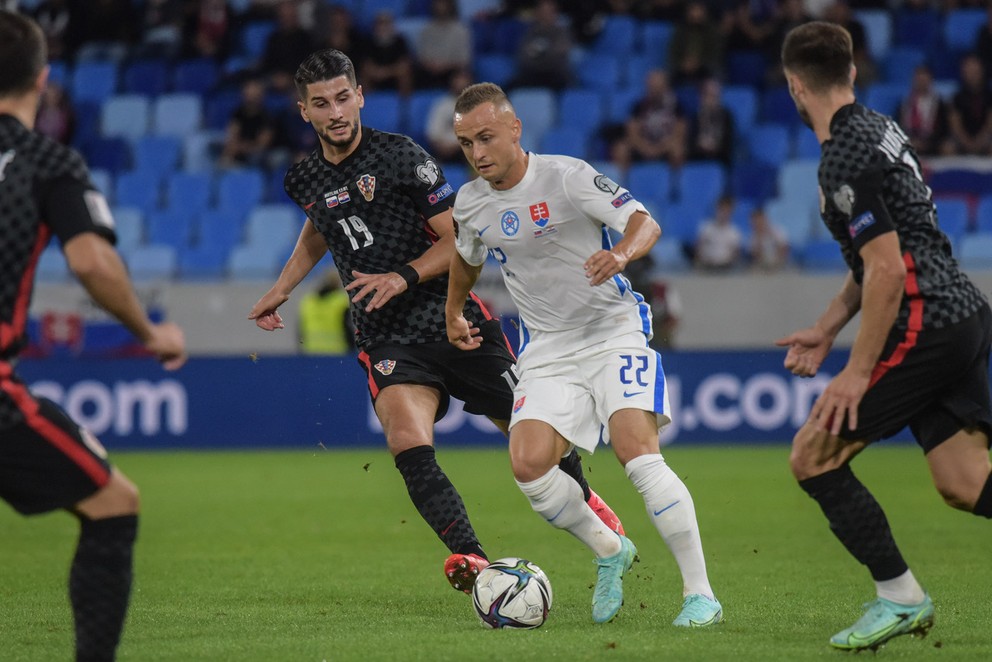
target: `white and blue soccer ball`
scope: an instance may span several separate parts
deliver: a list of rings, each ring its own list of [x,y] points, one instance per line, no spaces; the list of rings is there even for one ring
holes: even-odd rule
[[[537,628],[545,622],[552,604],[552,588],[547,576],[537,565],[525,559],[510,557],[494,561],[479,573],[474,584],[472,594],[474,608],[484,626],[495,629],[511,628],[524,629]]]

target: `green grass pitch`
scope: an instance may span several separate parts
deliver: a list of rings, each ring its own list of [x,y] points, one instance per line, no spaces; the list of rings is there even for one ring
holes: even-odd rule
[[[725,623],[710,630],[682,631],[669,625],[681,603],[681,584],[675,563],[647,518],[640,499],[608,449],[584,459],[592,486],[619,512],[642,558],[625,583],[626,604],[612,624],[594,625],[589,610],[595,571],[589,552],[572,537],[547,525],[532,511],[512,481],[505,449],[439,449],[440,463],[461,491],[490,557],[523,556],[542,566],[553,584],[554,604],[547,624],[535,631],[490,631],[481,627],[466,596],[449,589],[440,569],[447,552],[416,514],[385,448],[345,451],[186,453],[116,453],[113,460],[142,487],[143,509],[131,609],[118,659],[135,661],[566,660],[836,660],[845,655],[826,646],[829,635],[854,621],[874,592],[867,572],[850,559],[830,533],[815,503],[795,485],[787,470],[787,447],[681,447],[676,444],[663,452],[693,493],[713,586],[725,608]],[[937,625],[926,639],[896,638],[879,652],[879,660],[992,660],[991,522],[944,507],[931,482],[917,447],[882,445],[864,452],[853,467],[883,505],[905,556],[937,603]],[[76,536],[76,522],[62,512],[25,520],[3,505],[0,509],[0,661],[70,660],[72,633],[64,582]]]

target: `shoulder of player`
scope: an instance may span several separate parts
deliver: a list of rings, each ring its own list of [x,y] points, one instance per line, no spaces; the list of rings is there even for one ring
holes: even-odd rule
[[[27,152],[36,165],[38,176],[43,179],[54,179],[66,176],[83,181],[87,180],[89,171],[84,158],[75,148],[65,145],[39,133],[31,131],[28,139]]]

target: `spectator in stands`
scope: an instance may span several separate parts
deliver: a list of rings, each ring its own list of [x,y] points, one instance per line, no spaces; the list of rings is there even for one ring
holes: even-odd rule
[[[655,69],[646,74],[645,87],[645,96],[635,104],[631,118],[627,121],[625,136],[633,160],[666,160],[675,167],[681,165],[686,157],[686,122],[682,108],[675,93],[670,86],[667,73],[662,69]]]
[[[184,41],[185,52],[188,57],[203,57],[223,60],[229,55],[233,18],[231,9],[226,0],[202,0],[188,11],[184,29]]]
[[[281,92],[293,91],[293,77],[298,66],[313,50],[310,34],[300,23],[300,8],[297,0],[283,0],[276,5],[276,26],[267,41],[261,67],[272,89]]]
[[[560,10],[566,15],[571,26],[572,35],[577,43],[583,45],[588,45],[595,41],[603,29],[606,17],[611,13],[607,0],[571,0],[562,4]],[[682,0],[663,0],[667,2],[679,2]]]
[[[78,12],[78,21],[74,20],[78,29],[74,34],[74,42],[88,58],[122,60],[127,54],[136,37],[136,22],[131,0],[89,0],[71,5],[72,12]]]
[[[273,157],[270,152],[274,147],[278,129],[278,121],[267,109],[265,104],[266,90],[264,83],[259,78],[250,78],[242,86],[242,102],[234,111],[227,125],[220,164],[225,167],[234,167],[247,165],[259,167],[273,165],[270,161]]]
[[[759,206],[752,210],[749,217],[750,235],[748,250],[751,265],[757,269],[769,271],[779,269],[785,265],[788,259],[790,251],[789,241],[784,231],[770,221],[763,208]]]
[[[356,346],[349,308],[350,304],[350,294],[343,289],[341,281],[336,270],[332,268],[325,273],[316,289],[306,294],[300,302],[299,319],[299,337],[300,351],[305,354],[316,355],[345,355],[354,351]]]
[[[689,158],[696,160],[716,160],[728,165],[732,162],[735,136],[733,116],[722,100],[722,86],[718,80],[711,78],[701,82],[699,86],[699,109],[690,124],[689,135]]]
[[[646,20],[664,21],[674,23],[682,19],[684,15],[684,0],[636,0],[633,4],[631,13],[638,18]]]
[[[61,85],[50,80],[41,97],[35,124],[35,130],[58,142],[68,145],[71,141],[74,134],[76,122],[74,110],[66,92]]]
[[[330,48],[338,50],[349,55],[356,67],[361,67],[364,42],[368,39],[354,25],[353,15],[346,6],[338,4],[333,4],[324,8],[317,19],[318,28],[314,33],[313,38],[316,47],[321,49]]]
[[[182,47],[182,38],[184,18],[186,7],[184,0],[146,0],[142,6],[140,47],[136,53],[137,57],[160,58],[173,58],[178,55]]]
[[[452,76],[448,91],[433,103],[428,114],[426,129],[426,135],[429,146],[429,152],[443,162],[461,162],[463,156],[460,143],[454,133],[453,122],[455,100],[463,89],[472,83],[472,77],[466,69],[457,72]]]
[[[693,249],[694,264],[697,268],[708,271],[724,271],[739,266],[742,248],[742,234],[732,221],[733,214],[736,203],[733,196],[725,195],[718,200],[714,217],[703,222],[700,226]]]
[[[763,50],[775,29],[775,21],[778,13],[779,3],[775,0],[737,0],[728,7],[724,13],[721,22],[721,28],[725,35],[727,51],[744,50]]]
[[[987,6],[987,20],[980,30],[976,38],[974,50],[975,53],[981,61],[987,75],[992,76],[992,2]]]
[[[910,92],[901,104],[899,112],[899,124],[905,131],[918,155],[923,156],[932,156],[953,151],[953,146],[947,143],[948,123],[947,105],[934,88],[932,73],[926,64],[916,67]]]
[[[533,19],[522,38],[517,51],[517,75],[512,84],[513,87],[541,86],[559,90],[569,86],[572,80],[571,56],[573,45],[570,31],[560,24],[560,15],[557,2],[553,0],[539,0],[533,14]]]
[[[457,7],[453,0],[431,0],[431,17],[419,33],[416,44],[416,74],[419,88],[448,88],[454,73],[471,67],[472,59],[472,39],[470,29],[459,20]]]
[[[409,47],[405,39],[396,29],[393,14],[387,11],[380,11],[375,17],[373,25],[372,36],[363,52],[363,56],[360,67],[360,75],[364,91],[387,90],[396,90],[406,97],[412,90],[412,60]]]
[[[669,67],[672,72],[672,82],[677,85],[688,83],[696,83],[706,78],[719,76],[723,68],[724,38],[716,24],[710,20],[708,9],[701,0],[692,0],[686,4],[683,20],[675,26],[669,47]]]
[[[69,6],[68,0],[46,0],[38,5],[34,12],[34,17],[45,36],[50,60],[61,60],[70,59],[74,53],[70,47],[74,20],[74,16]]]
[[[992,102],[981,61],[976,54],[968,54],[961,61],[961,75],[959,88],[952,101],[949,116],[950,135],[953,142],[953,152],[963,155],[989,155],[992,151]]]
[[[851,34],[854,62],[857,69],[857,80],[859,84],[867,86],[877,79],[877,66],[871,54],[867,33],[862,23],[855,17],[847,0],[836,0],[825,8],[822,19],[827,21],[841,25]]]

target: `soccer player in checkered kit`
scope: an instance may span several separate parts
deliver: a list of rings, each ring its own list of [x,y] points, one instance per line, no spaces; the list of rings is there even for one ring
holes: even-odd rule
[[[845,650],[874,649],[896,635],[926,632],[933,625],[934,605],[902,557],[880,505],[852,471],[850,461],[871,443],[889,437],[908,426],[923,451],[936,488],[949,506],[992,518],[992,485],[989,440],[992,411],[989,389],[990,308],[984,296],[958,268],[915,153],[902,129],[892,120],[856,102],[851,37],[843,27],[823,22],[811,22],[790,31],[782,48],[782,65],[799,114],[822,143],[818,176],[823,220],[838,244],[849,269],[844,284],[813,326],[785,337],[776,343],[788,348],[784,366],[798,376],[814,376],[841,329],[860,311],[860,325],[844,368],[829,382],[794,439],[789,465],[800,486],[819,504],[832,530],[853,557],[866,566],[874,581],[877,595],[858,622],[832,636],[830,646]]]
[[[354,324],[360,364],[389,448],[416,509],[450,551],[443,569],[454,589],[469,592],[479,571],[489,563],[470,522],[461,496],[436,462],[432,426],[446,413],[450,395],[465,401],[465,411],[489,417],[505,433],[513,401],[514,359],[498,322],[475,295],[467,291],[461,302],[465,315],[483,331],[482,350],[473,357],[458,351],[447,342],[444,315],[448,265],[455,250],[451,211],[455,193],[435,160],[409,137],[362,126],[360,112],[365,102],[351,60],[338,50],[317,51],[301,64],[295,76],[301,116],[312,125],[320,141],[316,150],[286,173],[285,190],[307,215],[298,242],[275,284],[255,305],[248,316],[262,329],[271,331],[285,327],[278,309],[329,249],[346,289],[353,295],[350,310]],[[587,485],[577,453],[561,460],[563,467],[606,526],[622,531],[619,518]]]
[[[502,88],[489,82],[466,87],[455,103],[454,128],[467,160],[481,176],[459,189],[454,211],[457,253],[451,262],[446,316],[448,338],[453,345],[471,354],[482,346],[484,333],[463,313],[461,304],[490,254],[499,263],[505,283],[520,313],[519,375],[510,427],[510,458],[515,479],[535,511],[553,525],[574,535],[595,554],[599,568],[592,610],[594,622],[607,622],[616,615],[623,601],[622,580],[637,556],[631,540],[604,526],[582,499],[581,491],[558,469],[558,461],[578,446],[593,452],[600,438],[611,446],[645,503],[649,517],[677,561],[683,577],[683,604],[673,624],[688,627],[710,626],[722,620],[722,608],[710,587],[691,494],[659,452],[659,429],[671,421],[661,356],[647,345],[652,333],[650,308],[620,272],[631,261],[646,255],[661,233],[658,224],[629,192],[576,158],[526,153],[520,146],[522,125]],[[608,229],[623,233],[623,238],[612,247]]]
[[[166,369],[178,369],[186,360],[183,331],[173,323],[154,324],[149,320],[131,285],[126,268],[114,248],[114,222],[103,195],[95,189],[80,153],[32,131],[38,107],[48,76],[45,36],[36,24],[18,13],[2,11],[0,15],[0,274],[0,497],[21,514],[29,515],[64,509],[79,519],[80,533],[69,575],[69,595],[74,619],[76,660],[83,661],[113,660],[123,630],[133,577],[133,551],[138,529],[139,496],[136,486],[108,461],[104,447],[51,400],[34,396],[13,370],[17,357],[26,344],[26,323],[39,256],[54,234],[59,240],[69,268],[95,302],[120,321]],[[4,535],[3,545],[17,544]],[[17,605],[3,604],[3,609],[15,609]]]

